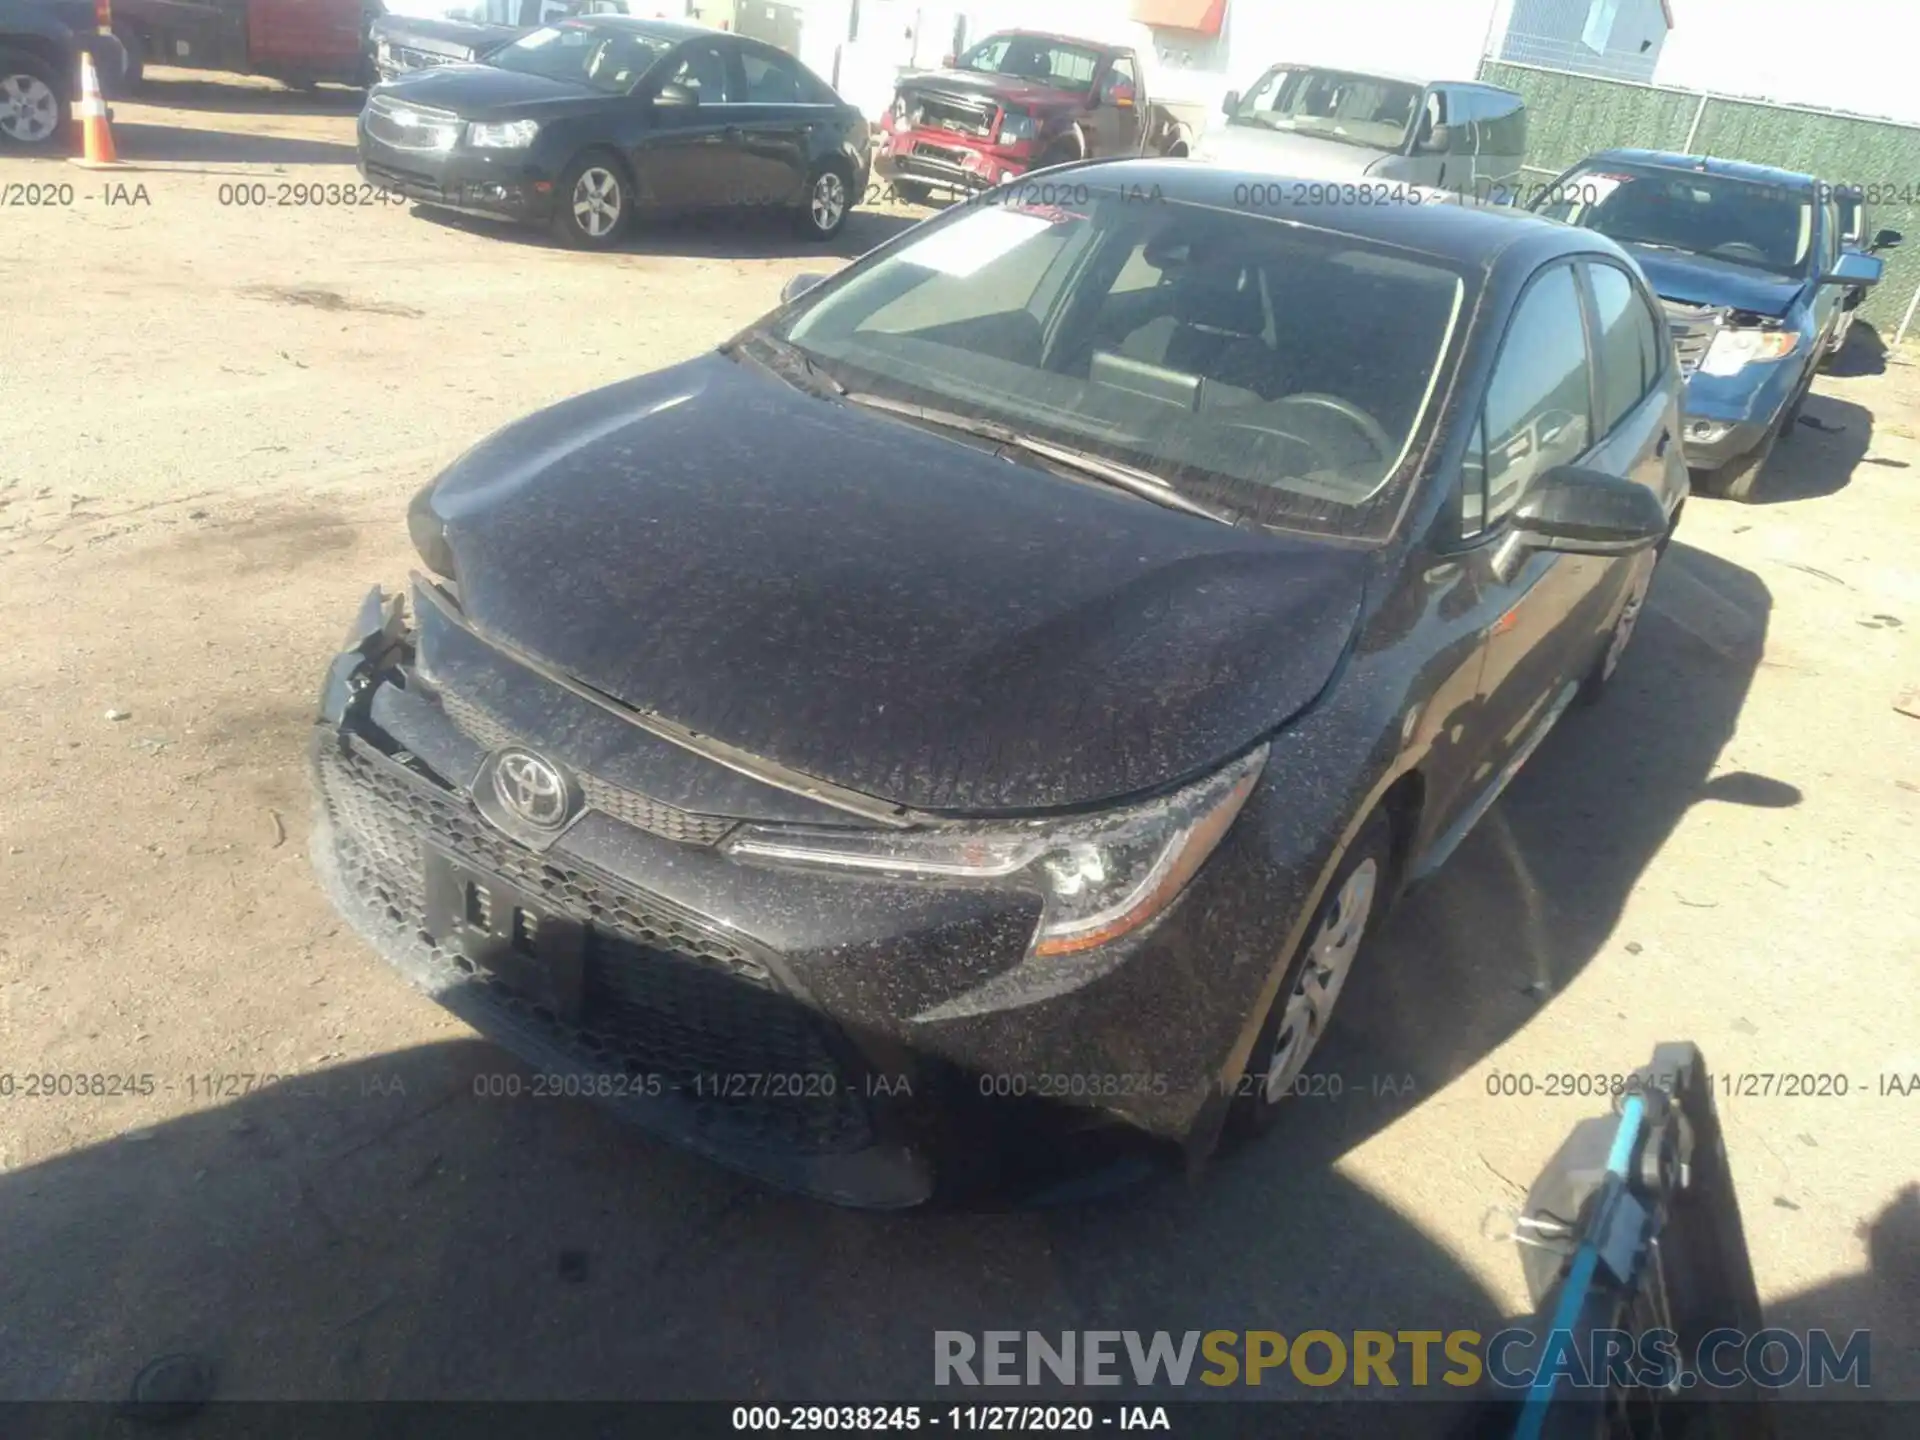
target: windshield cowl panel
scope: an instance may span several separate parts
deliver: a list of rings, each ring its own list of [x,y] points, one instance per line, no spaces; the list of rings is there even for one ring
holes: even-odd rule
[[[876,398],[907,421],[914,406],[944,417],[949,428],[1016,436],[1027,451],[1052,446],[1097,480],[1233,522],[1372,541],[1386,538],[1397,519],[1418,444],[1464,313],[1470,273],[1436,257],[1294,221],[1170,201],[1146,206],[1077,182],[1056,206],[992,205],[945,217],[797,300],[763,332],[773,367],[800,387]]]

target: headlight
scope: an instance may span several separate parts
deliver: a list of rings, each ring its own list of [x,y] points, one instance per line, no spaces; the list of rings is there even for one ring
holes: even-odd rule
[[[432,499],[436,482],[431,482],[414,495],[408,507],[407,520],[409,535],[422,561],[432,573],[449,580],[456,579],[452,551],[446,537],[444,523],[433,508]]]
[[[466,143],[472,148],[498,148],[507,149],[524,148],[531,144],[539,128],[537,120],[524,119],[494,124],[470,123],[467,128]]]
[[[1062,955],[1090,949],[1140,929],[1164,911],[1208,858],[1237,816],[1261,774],[1268,751],[1264,745],[1228,767],[1172,795],[1123,810],[1072,821],[967,825],[897,832],[778,826],[743,826],[724,846],[729,854],[747,859],[921,878],[992,880],[1027,873],[1037,880],[1046,899],[1031,949],[1036,955]]]
[[[1790,330],[1726,328],[1716,334],[1698,369],[1703,373],[1716,376],[1735,375],[1748,364],[1779,360],[1792,354],[1798,346],[1798,332]]]
[[[1034,138],[1038,131],[1037,121],[1031,114],[1024,112],[1005,112],[1002,117],[998,135],[1000,143],[1017,143]]]

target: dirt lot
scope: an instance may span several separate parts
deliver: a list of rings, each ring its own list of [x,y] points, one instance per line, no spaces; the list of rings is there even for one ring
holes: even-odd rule
[[[695,354],[770,305],[785,277],[820,264],[781,230],[672,227],[600,257],[381,206],[223,204],[221,185],[351,183],[351,105],[163,75],[167,104],[116,108],[122,152],[149,168],[106,179],[58,163],[0,159],[0,183],[73,184],[73,203],[0,209],[0,282],[10,339],[0,363],[0,586],[13,621],[0,703],[0,1070],[19,1078],[0,1108],[0,1397],[119,1395],[148,1357],[181,1349],[215,1356],[226,1397],[873,1397],[927,1392],[934,1329],[1486,1327],[1525,1303],[1513,1247],[1485,1235],[1592,1100],[1489,1095],[1501,1078],[1630,1069],[1661,1039],[1693,1038],[1722,1071],[1843,1076],[1845,1097],[1732,1096],[1721,1103],[1764,1300],[1780,1325],[1872,1329],[1875,1388],[1920,1398],[1920,1095],[1883,1094],[1884,1077],[1920,1074],[1920,724],[1893,704],[1920,683],[1920,369],[1862,342],[1820,387],[1760,506],[1693,502],[1615,696],[1567,721],[1441,879],[1400,912],[1351,990],[1325,1066],[1345,1078],[1341,1100],[1303,1103],[1272,1138],[1191,1187],[1176,1179],[1085,1209],[870,1218],[769,1194],[566,1102],[477,1100],[474,1077],[519,1068],[403,986],[328,912],[308,874],[302,748],[318,677],[367,585],[405,575],[404,500],[443,464],[504,420],[571,393]],[[26,1098],[26,1075],[155,1076],[150,1096]],[[856,215],[839,249],[851,257],[913,218],[890,209]]]

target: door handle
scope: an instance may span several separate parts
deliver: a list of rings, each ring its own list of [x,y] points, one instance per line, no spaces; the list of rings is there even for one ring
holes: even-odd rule
[[[1656,458],[1663,458],[1667,452],[1671,442],[1672,436],[1670,430],[1663,430],[1655,450]]]

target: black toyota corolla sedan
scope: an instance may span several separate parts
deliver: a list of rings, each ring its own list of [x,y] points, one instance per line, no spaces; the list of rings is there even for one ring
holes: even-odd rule
[[[689,24],[601,15],[569,19],[529,32],[477,62],[416,71],[372,87],[358,125],[359,167],[368,180],[425,204],[481,216],[548,225],[562,242],[590,249],[612,246],[639,210],[786,210],[806,235],[825,241],[838,233],[869,181],[868,125],[856,109],[789,55],[758,41]]]
[[[699,359],[557,404],[479,443],[415,499],[408,521],[424,567],[406,599],[374,590],[326,679],[313,751],[317,866],[331,899],[416,984],[535,1065],[548,1092],[600,1096],[656,1130],[772,1181],[854,1204],[908,1205],[939,1191],[943,1132],[927,1096],[1036,1096],[1204,1153],[1228,1130],[1256,1131],[1292,1093],[1389,901],[1444,861],[1571,702],[1608,684],[1685,496],[1676,371],[1662,313],[1633,264],[1604,236],[1518,214],[1429,201],[1331,205],[1178,161],[1071,166],[913,228]]]

